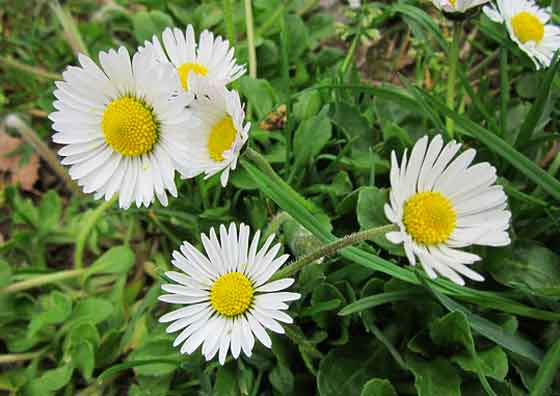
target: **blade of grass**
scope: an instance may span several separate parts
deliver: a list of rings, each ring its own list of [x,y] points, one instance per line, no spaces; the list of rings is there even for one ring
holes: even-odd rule
[[[509,82],[508,59],[508,49],[504,47],[500,51],[500,122],[501,136],[503,137],[507,136],[507,122],[509,103],[509,93],[510,87]]]
[[[536,376],[532,384],[530,396],[545,396],[549,394],[548,392],[551,388],[555,376],[560,367],[560,340],[557,340],[548,351],[545,356],[542,363],[539,368]]]
[[[546,107],[546,104],[550,97],[550,94],[553,81],[560,66],[560,55],[557,54],[554,59],[553,63],[546,73],[546,76],[543,82],[539,88],[539,96],[535,101],[530,111],[521,127],[520,131],[513,143],[514,147],[523,147],[530,139],[534,132],[534,131],[538,124]]]
[[[411,289],[411,290],[382,293],[362,298],[352,303],[347,305],[339,311],[338,315],[345,316],[360,312],[381,305],[392,302],[407,300],[413,297],[417,297],[424,294],[422,290]]]

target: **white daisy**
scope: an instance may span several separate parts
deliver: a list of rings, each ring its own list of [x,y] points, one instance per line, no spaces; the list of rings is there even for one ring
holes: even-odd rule
[[[192,103],[191,108],[199,120],[199,127],[191,131],[189,137],[190,148],[188,177],[193,177],[205,172],[206,179],[223,170],[221,180],[222,186],[226,186],[229,176],[230,170],[235,170],[240,152],[249,137],[250,123],[244,124],[244,112],[239,95],[235,90],[230,91],[225,88],[206,87],[207,95],[199,96],[197,100]]]
[[[361,5],[361,0],[349,0],[349,5],[351,9],[358,9]]]
[[[541,8],[531,0],[497,0],[497,8],[494,6],[488,6],[484,7],[485,14],[493,21],[499,23],[505,23],[511,39],[532,59],[537,69],[550,66],[553,58],[556,52],[560,47],[560,27],[549,23],[551,18],[550,11]]]
[[[244,66],[236,64],[234,56],[234,49],[229,47],[229,42],[220,36],[214,37],[212,32],[205,30],[201,33],[197,44],[193,27],[189,24],[184,32],[177,28],[166,28],[162,35],[163,46],[154,34],[152,41],[145,41],[145,47],[138,49],[142,51],[146,48],[154,48],[157,58],[162,62],[171,62],[176,69],[180,77],[180,82],[183,89],[188,90],[192,86],[191,79],[200,79],[213,86],[224,86],[242,76],[246,70]]]
[[[173,343],[174,347],[182,344],[181,353],[191,354],[202,344],[202,353],[208,362],[219,352],[219,361],[223,366],[229,349],[234,358],[238,358],[241,350],[249,357],[254,346],[255,338],[267,347],[271,348],[271,340],[265,329],[281,334],[285,332],[279,322],[292,323],[292,318],[283,311],[289,308],[286,302],[298,300],[301,294],[281,291],[291,286],[295,279],[287,278],[269,282],[270,277],[288,260],[288,254],[277,257],[281,245],[277,244],[270,248],[274,235],[270,236],[258,251],[260,231],[256,232],[250,244],[250,231],[248,226],[240,224],[239,231],[233,222],[227,231],[224,225],[219,226],[219,240],[213,227],[210,231],[210,237],[201,234],[206,256],[185,241],[178,252],[174,250],[172,264],[182,272],[167,272],[166,276],[179,284],[166,284],[161,287],[168,294],[158,297],[163,302],[186,305],[162,316],[159,321],[163,323],[173,322],[167,328],[168,334],[182,330]]]
[[[479,6],[486,3],[491,0],[431,0],[434,5],[439,9],[445,12],[452,13],[463,13],[467,11],[472,8]]]
[[[57,81],[54,94],[57,99],[53,104],[56,110],[48,116],[53,122],[53,142],[65,145],[58,153],[64,157],[61,164],[70,165],[69,174],[82,187],[85,193],[95,193],[95,200],[104,197],[107,201],[118,192],[120,208],[128,208],[134,201],[138,207],[150,205],[156,196],[163,205],[167,205],[166,190],[174,196],[178,196],[174,180],[175,170],[184,171],[183,165],[188,161],[188,141],[185,137],[185,130],[196,126],[185,106],[193,100],[192,94],[184,93],[172,97],[178,78],[168,65],[155,62],[150,50],[133,56],[132,63],[127,49],[122,47],[117,51],[99,52],[100,69],[91,58],[79,54],[80,66],[70,66],[63,74],[64,81]]]
[[[467,266],[481,259],[478,255],[457,250],[471,245],[502,246],[510,244],[508,231],[511,214],[507,209],[507,198],[501,186],[494,184],[497,178],[495,168],[487,162],[470,166],[477,152],[473,149],[468,149],[453,159],[462,145],[453,141],[444,146],[442,137],[438,135],[429,143],[427,135],[416,143],[408,160],[406,150],[400,166],[393,151],[391,155],[391,163],[390,180],[391,184],[390,203],[385,205],[385,214],[388,219],[399,227],[399,231],[387,233],[386,237],[395,244],[404,244],[406,255],[411,265],[415,265],[417,257],[428,275],[433,279],[439,274],[461,285],[465,284],[461,275],[477,281],[484,281],[483,277]]]

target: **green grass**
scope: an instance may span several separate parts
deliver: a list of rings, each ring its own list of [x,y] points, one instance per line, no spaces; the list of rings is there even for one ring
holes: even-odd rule
[[[43,158],[33,192],[8,183],[0,170],[0,395],[37,396],[62,395],[251,395],[365,395],[476,396],[560,395],[559,355],[560,319],[560,190],[559,171],[560,60],[547,70],[536,72],[530,60],[511,42],[503,29],[477,12],[461,25],[456,84],[448,85],[453,25],[426,1],[383,1],[352,12],[342,3],[329,9],[312,0],[254,0],[249,14],[245,0],[118,0],[112,1],[72,0],[64,2],[7,0],[0,13],[0,132],[22,138],[22,162],[35,152]],[[200,233],[225,222],[244,222],[266,234],[276,233],[286,252],[297,259],[348,234],[386,223],[382,210],[389,184],[389,155],[394,149],[399,155],[421,137],[441,133],[477,150],[477,162],[488,161],[496,167],[512,210],[511,247],[474,249],[484,260],[475,267],[487,280],[461,287],[443,279],[428,281],[420,270],[409,266],[401,251],[379,238],[347,248],[299,271],[294,289],[303,296],[289,308],[295,323],[286,327],[286,336],[272,335],[272,350],[256,345],[252,358],[229,359],[223,368],[214,360],[206,363],[199,351],[188,357],[172,347],[173,338],[156,319],[170,309],[156,300],[173,252],[184,239],[201,248]],[[53,112],[53,90],[65,67],[76,64],[77,50],[95,58],[99,51],[123,45],[133,52],[142,42],[169,26],[185,27],[189,22],[199,31],[209,29],[235,43],[237,60],[256,71],[256,78],[246,75],[232,85],[241,92],[252,127],[250,141],[226,189],[220,186],[219,177],[176,181],[180,195],[165,208],[156,203],[149,208],[123,211],[79,193],[57,162],[48,113]],[[32,129],[4,127],[24,123]]]

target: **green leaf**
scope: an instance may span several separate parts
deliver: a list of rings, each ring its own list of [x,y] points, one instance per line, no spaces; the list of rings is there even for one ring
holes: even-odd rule
[[[386,225],[389,221],[385,218],[384,211],[384,205],[387,203],[389,190],[385,189],[380,189],[376,187],[364,187],[360,189],[358,200],[357,209],[356,207],[358,221],[362,230]],[[384,235],[373,239],[375,243],[392,254],[397,255],[404,256],[404,250],[402,246],[391,243]]]
[[[287,14],[285,18],[289,49],[289,57],[291,60],[296,61],[308,47],[309,35],[306,25],[300,16],[292,14]]]
[[[132,19],[134,35],[138,43],[143,44],[145,40],[151,40],[152,36],[160,33],[167,27],[173,26],[173,19],[167,14],[157,10],[151,11],[140,11],[133,14]]]
[[[167,339],[160,339],[151,341],[132,352],[129,356],[129,360],[134,361],[146,361],[152,359],[166,359],[171,360],[175,359],[180,360],[180,355],[177,349],[173,348],[172,343]],[[163,376],[171,373],[177,369],[177,365],[172,363],[158,363],[151,365],[145,365],[135,368],[136,375],[149,376]]]
[[[219,367],[216,375],[216,382],[214,388],[214,394],[217,396],[236,396],[240,395],[239,388],[237,380],[237,371],[235,363],[232,362]]]
[[[99,381],[102,381],[121,371],[133,368],[147,365],[162,364],[172,365],[175,364],[178,368],[180,365],[182,360],[166,359],[151,359],[147,360],[131,361],[115,365],[107,369],[100,374],[98,378]]]
[[[360,396],[398,396],[390,381],[383,379],[375,378],[370,380],[365,384],[363,388]]]
[[[540,364],[543,357],[543,352],[526,339],[518,335],[508,333],[503,328],[484,318],[471,312],[465,307],[446,296],[438,292],[425,281],[425,283],[430,289],[443,306],[452,312],[457,311],[462,312],[466,317],[468,322],[473,330],[499,345],[528,359],[534,363]]]
[[[292,395],[293,393],[295,379],[293,374],[288,367],[281,363],[279,363],[269,372],[269,379],[272,386],[279,394],[284,395]]]
[[[273,88],[267,80],[261,79],[254,79],[248,76],[244,76],[238,80],[240,93],[247,98],[248,103],[255,109],[258,119],[264,119],[273,109],[274,104],[279,102]]]
[[[407,359],[407,363],[415,377],[415,386],[419,396],[433,396],[437,395],[454,396],[461,396],[460,387],[461,383],[461,379],[456,370],[447,360],[440,358],[430,361],[426,361],[410,356]]]
[[[411,19],[415,22],[419,24],[423,29],[432,33],[439,45],[444,51],[448,51],[449,47],[446,40],[434,19],[421,9],[412,5],[399,3],[391,6],[391,10],[402,14]]]
[[[293,166],[300,167],[305,166],[311,162],[316,160],[316,156],[319,154],[330,139],[332,135],[332,126],[329,119],[324,115],[320,114],[302,122],[295,133],[293,146],[296,165]]]
[[[99,298],[88,298],[79,302],[69,320],[75,322],[80,321],[89,322],[92,324],[96,324],[104,321],[113,313],[113,305],[106,300]]]
[[[454,355],[451,359],[454,363],[458,364],[463,370],[475,373],[478,373],[481,368],[485,376],[493,378],[499,381],[504,381],[509,369],[508,364],[508,359],[506,354],[501,347],[497,346],[481,351],[477,351],[478,363],[471,354],[465,353]]]
[[[548,395],[548,392],[560,367],[560,339],[554,343],[545,356],[531,387],[531,391],[530,396],[543,396]]]
[[[320,93],[317,91],[305,91],[302,95],[298,96],[293,106],[293,111],[294,117],[300,121],[304,121],[318,114],[321,109],[322,105],[322,101]]]
[[[62,204],[60,199],[58,195],[54,190],[49,190],[42,198],[39,207],[39,215],[41,220],[39,224],[41,231],[45,232],[54,229],[59,223],[62,211]]]
[[[86,278],[94,274],[118,274],[125,273],[134,265],[135,257],[134,253],[129,246],[124,245],[122,246],[112,247],[95,261],[89,268],[86,273]]]
[[[55,291],[50,294],[50,298],[46,300],[47,302],[43,312],[33,317],[30,323],[28,337],[34,337],[44,326],[62,323],[71,315],[72,309],[72,299],[67,295],[57,291]]]
[[[86,380],[91,380],[94,368],[95,368],[95,351],[93,345],[89,342],[86,341],[73,345],[70,354],[72,361],[73,365],[78,369],[79,369]]]
[[[506,248],[493,249],[486,261],[487,268],[495,279],[502,284],[511,287],[515,288],[520,284],[525,286],[535,293],[542,295],[547,295],[547,290],[551,290],[558,287],[560,283],[560,268],[558,264],[560,261],[560,257],[549,249],[531,242],[519,242],[514,245]]]
[[[46,371],[41,377],[34,381],[38,387],[42,387],[45,391],[55,391],[60,389],[66,385],[70,380],[72,376],[74,370],[72,366],[67,364],[58,368]]]
[[[486,392],[491,395],[495,395],[486,378],[475,348],[474,340],[470,330],[470,327],[465,314],[459,311],[454,311],[433,322],[430,326],[429,330],[431,338],[436,345],[450,347],[456,344],[462,345],[473,359],[479,379]]]
[[[330,350],[328,354],[321,362],[317,379],[317,384],[320,396],[360,396],[363,388],[367,381],[375,377],[381,377],[388,376],[394,367],[389,364],[379,365],[380,361],[388,362],[391,360],[388,356],[385,348],[381,347],[373,342],[362,339],[354,339],[353,342],[348,344],[343,347]]]

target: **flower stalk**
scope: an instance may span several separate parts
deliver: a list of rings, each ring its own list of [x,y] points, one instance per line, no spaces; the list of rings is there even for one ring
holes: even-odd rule
[[[459,57],[459,43],[461,34],[462,24],[456,21],[453,25],[453,36],[449,52],[449,64],[447,92],[447,106],[451,109],[455,110],[456,83],[457,71]],[[450,139],[454,137],[454,122],[449,116],[446,120],[446,128]]]
[[[331,243],[327,244],[300,258],[276,273],[271,280],[280,279],[293,275],[302,269],[307,265],[321,258],[330,256],[335,254],[340,250],[353,245],[384,235],[389,232],[397,230],[397,226],[392,224],[386,225],[362,231],[347,235]]]

